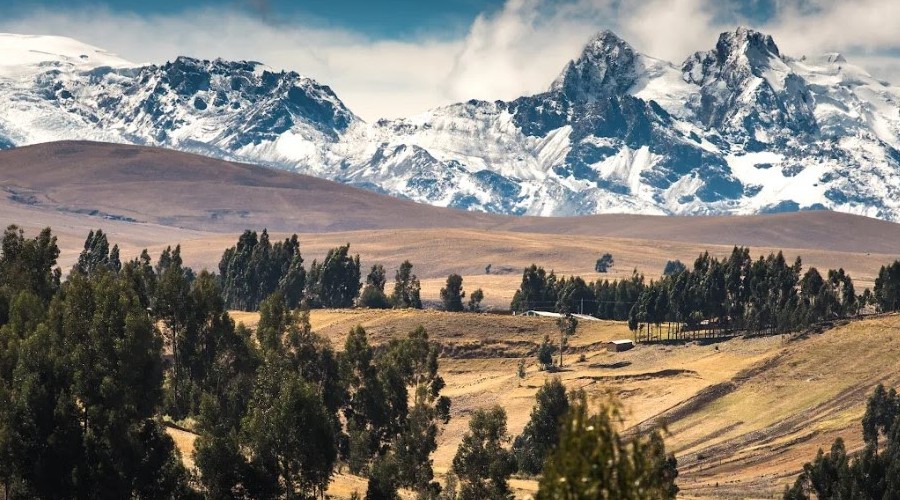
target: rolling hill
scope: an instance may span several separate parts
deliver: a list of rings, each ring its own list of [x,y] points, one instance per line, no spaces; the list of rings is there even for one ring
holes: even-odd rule
[[[716,244],[819,249],[828,251],[890,253],[900,248],[900,225],[866,217],[826,211],[747,216],[681,216],[601,215],[570,217],[506,216],[428,206],[309,176],[157,148],[88,142],[57,142],[0,151],[0,186],[5,192],[4,204],[50,213],[94,217],[100,220],[137,224],[150,224],[203,232],[234,232],[250,227],[303,233],[411,228],[452,228],[578,236],[608,237]]]
[[[894,260],[900,245],[900,225],[875,219],[824,211],[752,216],[682,216],[601,215],[573,217],[515,217],[432,207],[304,175],[155,148],[86,142],[59,142],[0,151],[0,224],[18,224],[32,231],[50,225],[61,240],[61,266],[67,270],[75,260],[88,231],[102,227],[128,258],[148,247],[153,254],[180,242],[188,266],[216,269],[221,254],[243,230],[268,228],[272,233],[300,233],[304,255],[309,261],[348,241],[366,264],[382,263],[390,269],[408,258],[416,264],[425,299],[436,300],[444,278],[452,271],[464,275],[467,289],[484,288],[489,306],[507,307],[523,267],[535,262],[563,274],[578,274],[594,280],[593,263],[600,252],[611,251],[618,263],[605,278],[628,277],[635,268],[651,277],[660,273],[667,260],[676,258],[689,263],[702,251],[725,256],[733,245],[750,245],[756,255],[784,249],[789,259],[802,256],[806,264],[826,268],[845,267],[861,286],[870,286],[879,267]],[[492,274],[485,274],[486,265],[492,265]]]

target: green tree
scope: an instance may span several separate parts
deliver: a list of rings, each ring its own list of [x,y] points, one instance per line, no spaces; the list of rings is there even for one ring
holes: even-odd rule
[[[72,374],[72,396],[79,402],[80,414],[77,420],[83,428],[85,453],[93,457],[78,474],[82,491],[104,491],[115,496],[131,496],[137,489],[152,486],[135,484],[133,478],[141,476],[153,481],[160,481],[168,474],[184,474],[177,461],[171,441],[152,420],[162,399],[161,341],[146,312],[135,295],[128,286],[112,274],[101,274],[89,280],[75,273],[67,284],[63,308],[57,320],[51,310],[50,322],[56,329],[56,334],[72,345],[70,361],[75,368]],[[170,460],[156,459],[157,465],[165,468],[156,471],[142,470],[150,448],[170,451]],[[179,484],[177,478],[165,482]]]
[[[395,275],[395,283],[393,292],[391,296],[391,302],[395,308],[410,308],[421,309],[422,305],[420,297],[420,282],[416,275],[412,273],[413,265],[406,259],[400,266]]]
[[[550,337],[545,337],[541,344],[539,346],[537,352],[537,359],[541,369],[545,370],[553,367],[553,355],[555,351],[555,348],[548,338]]]
[[[677,275],[686,271],[687,271],[687,267],[680,260],[676,259],[677,260],[669,260],[664,267],[663,274],[665,276],[670,276]]]
[[[276,292],[263,302],[260,309],[260,318],[257,328],[257,338],[265,358],[276,358],[301,375],[304,379],[318,387],[335,428],[340,428],[337,424],[337,411],[344,404],[345,392],[338,359],[328,340],[312,332],[308,311],[289,311],[281,295]]]
[[[361,286],[361,276],[359,256],[351,257],[349,253],[349,244],[329,250],[321,264],[314,260],[309,273],[310,288],[308,292],[308,297],[312,305],[333,308],[344,308],[351,307],[359,294]]]
[[[85,274],[91,274],[101,270],[108,270],[117,273],[121,270],[121,264],[119,254],[119,249],[117,245],[110,249],[107,235],[100,228],[95,232],[91,230],[84,244],[84,248],[73,268],[73,272]]]
[[[260,234],[248,230],[241,235],[235,245],[224,252],[219,264],[219,272],[221,279],[224,299],[229,308],[245,310],[256,310],[264,299],[273,293],[279,292],[287,302],[290,308],[298,308],[308,281],[299,247],[299,241],[296,233],[282,242],[271,243],[267,230],[264,229]]]
[[[441,288],[440,295],[444,310],[452,312],[460,312],[464,310],[463,300],[465,297],[465,293],[462,288],[463,278],[457,274],[452,274],[448,276],[445,287]]]
[[[179,245],[174,248],[168,247],[161,254],[156,267],[157,280],[152,305],[153,317],[161,322],[165,349],[172,351],[172,363],[167,372],[169,395],[168,409],[174,418],[180,419],[188,415],[190,407],[189,387],[184,384],[185,354],[181,349],[183,342],[193,334],[193,314],[194,306],[191,295],[191,282],[194,274],[190,269],[183,266]]]
[[[202,271],[192,283],[187,302],[191,308],[188,312],[187,325],[179,346],[179,356],[175,361],[179,364],[181,375],[179,386],[179,405],[184,408],[185,414],[195,415],[199,412],[202,395],[226,389],[237,379],[244,377],[255,367],[255,354],[244,331],[239,334],[233,321],[226,310],[218,279],[206,271]]]
[[[469,425],[469,430],[464,436],[452,463],[453,471],[460,479],[461,487],[459,498],[463,500],[492,499],[508,499],[513,497],[507,481],[516,468],[516,463],[511,452],[502,447],[509,441],[506,424],[506,411],[500,405],[487,410],[476,410],[472,415]]]
[[[900,400],[895,389],[887,390],[883,385],[879,384],[868,401],[866,411],[862,419],[863,436],[866,443],[871,443],[876,453],[879,447],[879,436],[889,436],[892,429],[900,414]]]
[[[561,429],[559,445],[549,456],[545,464],[536,499],[596,498],[601,499],[665,499],[674,498],[677,491],[671,471],[674,463],[674,458],[666,454],[660,437],[636,437],[628,439],[620,436],[621,418],[615,405],[610,403],[603,404],[597,413],[590,414],[586,395],[582,392],[575,396]]]
[[[599,273],[605,273],[614,265],[614,261],[613,256],[609,253],[605,253],[599,258],[598,258],[595,264],[595,271]]]
[[[347,423],[349,437],[347,462],[352,473],[364,473],[372,457],[382,451],[382,447],[390,438],[388,422],[390,417],[385,402],[384,389],[375,364],[374,350],[368,342],[366,332],[360,325],[349,332],[342,355],[340,359],[343,377],[347,388],[347,395],[344,416]]]
[[[56,264],[59,253],[56,238],[48,227],[31,239],[25,238],[24,231],[14,225],[9,225],[4,233],[0,245],[0,327],[7,322],[11,300],[20,292],[26,291],[36,295],[46,306],[59,288],[61,272]]]
[[[335,430],[332,426],[332,421],[318,391],[295,372],[281,367],[277,361],[267,361],[260,369],[247,414],[242,425],[243,443],[249,452],[250,460],[270,477],[277,478],[281,490],[287,498],[302,498],[323,495],[331,476],[337,457]]]
[[[563,314],[575,313],[586,314],[591,314],[591,310],[596,310],[596,298],[593,287],[589,286],[581,277],[569,277],[571,278],[559,280],[555,310]]]
[[[386,282],[386,276],[385,271],[382,265],[373,265],[369,273],[366,278],[366,283],[362,291],[360,298],[360,306],[363,307],[377,309],[385,309],[390,307],[390,302],[385,294],[384,289]]]
[[[186,474],[172,441],[154,420],[162,398],[161,339],[129,283],[107,270],[98,269],[91,276],[74,272],[60,294],[51,302],[45,321],[39,324],[19,322],[2,328],[10,332],[17,325],[29,325],[12,347],[14,363],[5,367],[0,386],[0,396],[9,402],[0,424],[0,448],[7,461],[2,471],[7,489],[25,497],[89,497],[100,491],[115,497],[162,497],[187,495]],[[17,301],[16,310],[29,302]],[[24,315],[14,310],[14,318]]]
[[[900,309],[900,261],[896,261],[888,266],[882,266],[875,281],[873,293],[875,302],[879,310],[883,312],[890,312]]]
[[[394,500],[400,498],[398,492],[397,478],[399,474],[397,464],[393,461],[391,456],[382,456],[374,463],[368,476],[367,490],[365,497],[366,500]]]
[[[481,312],[481,303],[484,298],[484,294],[481,288],[478,288],[470,294],[470,298],[467,306],[467,310],[471,312]]]
[[[157,276],[153,267],[151,257],[145,248],[139,257],[126,262],[123,265],[120,273],[137,295],[140,302],[143,307],[150,309],[154,300],[157,280]]]
[[[869,399],[862,423],[865,448],[855,455],[848,454],[842,438],[835,440],[827,454],[820,449],[813,461],[804,465],[803,470],[792,487],[785,489],[784,498],[789,500],[817,498],[824,499],[850,498],[868,500],[891,498],[900,498],[900,411],[900,401],[895,390],[888,391],[880,384]]]
[[[0,377],[0,478],[6,498],[60,498],[74,495],[79,485],[71,473],[79,468],[83,448],[84,430],[79,423],[79,410],[75,399],[71,394],[71,369],[64,364],[66,356],[64,347],[50,329],[43,325],[20,335],[11,333],[8,325],[0,330],[0,339],[8,342],[2,352],[7,362]],[[15,341],[9,342],[10,335],[16,335]]]
[[[569,401],[567,397],[565,388],[558,377],[554,377],[544,383],[535,396],[536,402],[531,412],[530,417],[521,435],[517,436],[513,444],[513,452],[516,458],[519,470],[528,474],[535,475],[540,474],[546,458],[553,448],[557,446],[562,418],[569,410]]]
[[[419,327],[406,338],[392,340],[378,358],[376,363],[383,388],[387,419],[385,426],[390,440],[381,459],[389,461],[396,470],[396,485],[413,489],[420,494],[434,493],[439,486],[432,482],[433,474],[431,454],[436,450],[439,425],[448,423],[450,416],[450,400],[441,394],[445,384],[438,372],[438,346],[429,340],[425,328]]]
[[[519,312],[525,312],[529,310],[547,310],[554,306],[557,300],[556,285],[556,276],[552,271],[548,274],[544,269],[533,264],[524,270],[520,287],[515,293],[511,305],[511,310]]]

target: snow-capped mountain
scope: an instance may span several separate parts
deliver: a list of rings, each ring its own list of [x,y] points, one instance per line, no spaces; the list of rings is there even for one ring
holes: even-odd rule
[[[328,87],[292,72],[278,72],[254,62],[204,61],[183,57],[163,65],[138,65],[70,39],[0,34],[0,148],[61,139],[82,139],[161,146],[290,169],[436,205],[514,214],[559,215],[617,212],[668,214],[750,213],[826,208],[900,221],[900,88],[879,81],[838,54],[796,58],[782,54],[772,37],[744,28],[722,34],[713,50],[692,54],[679,66],[641,54],[610,31],[600,32],[542,93],[509,101],[471,101],[438,108],[414,117],[366,123],[352,113]]]

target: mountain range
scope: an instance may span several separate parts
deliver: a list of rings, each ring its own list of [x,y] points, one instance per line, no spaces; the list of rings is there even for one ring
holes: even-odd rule
[[[59,140],[87,140],[163,147],[295,171],[433,205],[514,215],[578,215],[600,213],[678,214],[745,214],[828,209],[900,222],[900,88],[876,79],[835,52],[814,57],[791,57],[781,53],[773,38],[749,28],[722,33],[712,50],[691,54],[680,66],[644,55],[609,30],[595,35],[544,92],[508,101],[471,101],[441,107],[410,118],[366,122],[349,110],[331,88],[294,72],[277,71],[253,61],[198,60],[184,56],[162,65],[139,65],[73,39],[46,36],[0,35],[0,149]]]

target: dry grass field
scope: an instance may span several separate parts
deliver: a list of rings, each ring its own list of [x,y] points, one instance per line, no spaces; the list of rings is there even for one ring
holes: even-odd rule
[[[448,384],[445,392],[453,401],[452,419],[442,432],[433,463],[438,474],[446,471],[467,427],[468,416],[476,409],[500,403],[508,413],[510,434],[520,433],[528,418],[535,392],[549,376],[559,376],[568,388],[583,388],[591,394],[612,394],[624,407],[626,429],[640,428],[665,421],[670,433],[666,444],[679,460],[679,484],[686,498],[775,498],[821,446],[827,448],[837,435],[843,437],[851,449],[861,447],[861,417],[867,397],[877,383],[900,385],[896,361],[900,356],[900,314],[849,322],[819,334],[797,337],[780,336],[665,345],[641,345],[624,353],[605,352],[603,342],[631,336],[624,323],[582,321],[566,358],[566,368],[555,375],[537,370],[533,354],[544,335],[558,335],[553,319],[428,311],[323,310],[311,312],[312,327],[340,349],[351,326],[364,325],[373,343],[379,343],[423,325],[442,347],[441,372]],[[347,495],[365,486],[359,479],[341,474],[334,482],[332,494]],[[537,487],[533,480],[519,478],[513,482],[519,497],[525,497]],[[256,313],[234,313],[236,319],[252,327],[258,319]],[[515,376],[519,359],[527,361],[527,376],[522,381]]]

